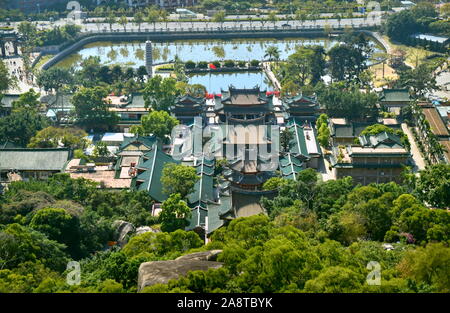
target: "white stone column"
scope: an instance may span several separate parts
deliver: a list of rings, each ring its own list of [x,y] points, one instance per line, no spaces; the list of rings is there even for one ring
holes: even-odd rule
[[[152,57],[152,42],[150,41],[146,41],[145,52],[145,65],[148,75],[149,78],[153,77],[152,76],[153,58]]]

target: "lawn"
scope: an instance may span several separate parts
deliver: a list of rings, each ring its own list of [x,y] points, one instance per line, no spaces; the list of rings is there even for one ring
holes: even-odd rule
[[[424,59],[428,56],[435,53],[420,47],[412,47],[397,43],[393,43],[387,36],[383,36],[383,37],[390,45],[392,49],[398,49],[402,50],[406,52],[406,57],[405,64],[411,67],[416,67],[416,65],[419,65],[424,62]]]

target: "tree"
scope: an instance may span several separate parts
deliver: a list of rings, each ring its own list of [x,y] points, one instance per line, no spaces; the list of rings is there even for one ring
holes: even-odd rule
[[[346,88],[344,83],[334,83],[328,86],[322,86],[317,89],[318,99],[320,103],[324,105],[327,111],[327,115],[331,117],[345,117],[351,120],[360,120],[373,119],[377,114],[376,104],[378,100],[378,96],[374,93],[362,93],[356,85],[349,88]]]
[[[18,99],[12,103],[13,111],[29,110],[32,111],[36,112],[40,109],[41,104],[39,100],[40,94],[34,91],[34,89],[30,89],[29,91],[24,93],[20,95]]]
[[[156,28],[156,23],[159,21],[160,17],[159,11],[155,9],[149,9],[146,17],[146,21],[149,23],[153,23],[153,27],[155,31]]]
[[[270,12],[269,13],[269,14],[267,18],[268,21],[272,22],[275,27],[276,22],[279,20],[276,14],[276,12],[272,11]]]
[[[159,216],[161,223],[161,229],[166,232],[170,232],[187,227],[188,223],[187,219],[191,216],[191,211],[185,201],[181,200],[182,198],[180,194],[171,194],[168,199],[163,202],[161,206],[162,210]]]
[[[414,280],[414,288],[417,293],[417,286],[421,284],[426,284],[432,288],[431,292],[441,292],[448,293],[450,290],[450,248],[442,243],[438,243],[434,244],[430,244],[425,247],[421,247],[407,253],[407,254],[398,266],[403,277],[409,278]]]
[[[154,110],[161,110],[168,111],[169,107],[174,104],[176,99],[180,92],[176,87],[177,81],[173,78],[162,78],[161,76],[157,75],[148,80],[145,86],[144,91],[144,96],[145,104],[146,108],[150,107]]]
[[[65,244],[68,248],[68,252],[74,257],[80,257],[79,243],[80,244],[79,222],[78,218],[67,213],[64,209],[54,208],[45,208],[34,213],[30,223],[31,228],[47,235],[49,239]]]
[[[312,280],[307,281],[305,285],[305,292],[324,293],[334,293],[357,292],[361,289],[361,284],[364,280],[364,276],[350,269],[344,267],[338,266],[325,268],[317,277]]]
[[[412,88],[415,98],[422,98],[429,92],[436,89],[436,81],[434,73],[434,69],[430,64],[423,63],[412,69],[407,68],[399,71],[399,80],[395,83],[397,87],[402,88]]]
[[[422,201],[425,201],[431,205],[436,206],[442,208],[446,208],[450,207],[450,165],[442,164],[435,165],[429,166],[424,170],[420,171],[419,177],[416,181],[415,192]]]
[[[321,46],[315,45],[317,46],[312,46],[311,49],[313,50],[313,54],[312,54],[310,59],[311,67],[310,69],[311,79],[310,81],[312,85],[314,85],[321,81],[325,73],[325,65],[326,67],[325,54],[326,54],[324,48]]]
[[[287,181],[284,179],[280,177],[272,177],[263,184],[263,190],[276,190],[280,188],[285,185],[286,185]]]
[[[9,72],[3,61],[4,60],[0,60],[0,94],[14,86],[14,85],[16,81],[15,77],[12,77]]]
[[[440,13],[445,17],[450,17],[450,3],[446,3],[442,5],[440,9]]]
[[[271,61],[275,60],[278,61],[280,57],[280,52],[278,48],[279,47],[273,46],[269,46],[266,50],[264,57],[265,58],[269,58],[270,62]]]
[[[126,16],[121,16],[119,19],[119,24],[123,26],[121,27],[123,27],[125,32],[126,32],[126,25],[128,24],[128,20]]]
[[[165,111],[153,111],[148,114],[141,117],[141,125],[131,127],[131,132],[136,134],[143,135],[154,135],[163,141],[167,141],[167,136],[171,134],[173,127],[179,124],[179,121],[175,118],[171,116]]]
[[[82,87],[78,92],[74,94],[72,101],[75,108],[74,112],[75,118],[75,123],[87,129],[109,129],[117,123],[119,119],[118,115],[114,112],[109,111],[109,105],[105,99],[107,95],[107,91],[101,87],[88,88]]]
[[[216,13],[215,13],[212,18],[212,21],[216,23],[219,23],[221,28],[223,27],[223,23],[225,22],[225,13],[224,11],[220,11]]]
[[[90,56],[83,60],[80,65],[80,69],[76,73],[77,80],[85,87],[93,87],[98,85],[99,77],[102,77],[101,73],[102,67],[100,62],[100,58],[97,56]]]
[[[288,58],[286,63],[287,72],[286,76],[288,77],[296,83],[301,86],[305,85],[306,81],[310,76],[311,71],[313,64],[311,63],[312,57],[314,53],[312,49],[304,47],[301,47],[296,49],[295,53],[291,54]]]
[[[193,191],[195,184],[199,178],[196,173],[195,168],[183,165],[179,165],[172,163],[167,163],[164,167],[162,174],[161,181],[163,188],[164,193],[168,195],[175,194],[179,194],[183,198]]]
[[[287,128],[285,128],[281,133],[280,140],[280,144],[283,150],[283,152],[288,152],[290,147],[290,143],[293,138],[294,138],[294,134]]]
[[[183,230],[179,229],[172,232],[166,233],[156,233],[148,232],[132,237],[122,251],[129,258],[134,258],[145,254],[149,254],[156,258],[165,258],[171,256],[175,258],[187,250],[202,247],[203,242],[197,233],[191,231],[187,232]]]
[[[394,14],[390,15],[387,20],[386,25],[386,32],[389,37],[395,40],[402,42],[406,40],[410,35],[414,33],[419,32],[419,27],[413,15],[410,10],[405,10]]]
[[[330,131],[327,124],[322,124],[318,130],[318,138],[317,138],[321,146],[326,147],[330,146],[329,145],[330,139]]]
[[[37,39],[37,29],[35,25],[27,21],[26,21],[19,23],[18,28],[17,28],[20,35],[24,42],[26,53],[29,53],[31,48],[35,47],[35,42]]]
[[[35,136],[30,139],[30,143],[28,145],[29,148],[55,148],[61,146],[66,147],[70,147],[74,149],[82,149],[85,147],[86,143],[85,137],[87,137],[87,133],[80,129],[74,128],[59,128],[51,126],[37,132]]]
[[[108,25],[109,23],[110,31],[112,31],[112,27],[117,21],[117,20],[115,16],[112,12],[110,12],[105,19],[105,21]]]
[[[2,245],[0,245],[0,268],[13,268],[22,263],[29,261],[33,262],[40,261],[47,267],[51,269],[60,271],[64,269],[68,261],[67,256],[64,252],[64,245],[60,244],[53,240],[48,239],[47,236],[28,227],[14,223],[6,226],[5,228],[0,231],[0,237],[2,240]]]
[[[134,16],[134,22],[138,25],[138,29],[140,33],[141,27],[141,25],[144,21],[144,14],[140,11],[138,11]]]
[[[345,44],[341,44],[335,46],[329,50],[328,54],[330,61],[330,66],[331,75],[334,80],[341,81],[357,81],[359,74],[367,68],[366,63],[368,56],[358,49],[352,45]]]
[[[107,146],[103,141],[100,141],[96,143],[93,151],[93,156],[97,158],[100,157],[105,157],[109,156],[110,153]]]
[[[28,110],[20,110],[0,119],[0,138],[3,140],[12,142],[17,144],[21,146],[25,146],[34,135],[40,130],[48,126],[48,119],[41,115],[36,112]]]

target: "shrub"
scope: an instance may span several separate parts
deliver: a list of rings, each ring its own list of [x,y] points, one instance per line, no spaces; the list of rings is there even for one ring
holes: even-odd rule
[[[219,61],[215,61],[211,63],[217,68],[220,68],[221,67],[221,63]]]
[[[231,68],[235,66],[235,62],[231,60],[228,60],[224,62],[224,66],[228,68]]]
[[[197,67],[202,69],[206,69],[208,67],[208,63],[204,61],[201,61],[197,63]]]
[[[257,60],[252,60],[250,63],[250,64],[252,67],[256,67],[260,65],[258,64],[261,63]]]
[[[239,61],[238,64],[238,66],[243,68],[246,67],[247,63],[244,61]]]
[[[190,60],[185,63],[185,68],[188,69],[192,69],[196,67],[196,63],[192,61],[191,62]]]

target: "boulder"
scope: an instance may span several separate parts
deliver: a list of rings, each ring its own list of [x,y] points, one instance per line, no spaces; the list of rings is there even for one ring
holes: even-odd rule
[[[194,253],[181,256],[176,259],[177,260],[194,260],[211,261],[215,261],[217,260],[217,256],[223,251],[221,250],[208,250],[210,251],[200,252]]]
[[[157,284],[166,284],[172,279],[177,279],[191,271],[200,270],[205,271],[209,269],[217,269],[222,267],[223,263],[214,261],[221,250],[211,250],[211,251],[195,253],[179,257],[175,260],[163,261],[155,261],[142,263],[139,268],[138,281],[138,289],[139,291],[148,286],[151,286]]]
[[[152,228],[153,227],[145,226],[141,226],[136,229],[136,235],[139,235],[147,232],[151,232],[156,233],[160,232],[160,230]]]
[[[134,233],[135,229],[134,225],[128,222],[121,220],[117,220],[113,222],[113,228],[115,228],[117,236],[117,241],[120,246],[121,246],[125,245],[128,241],[128,239],[127,235],[131,233]]]

